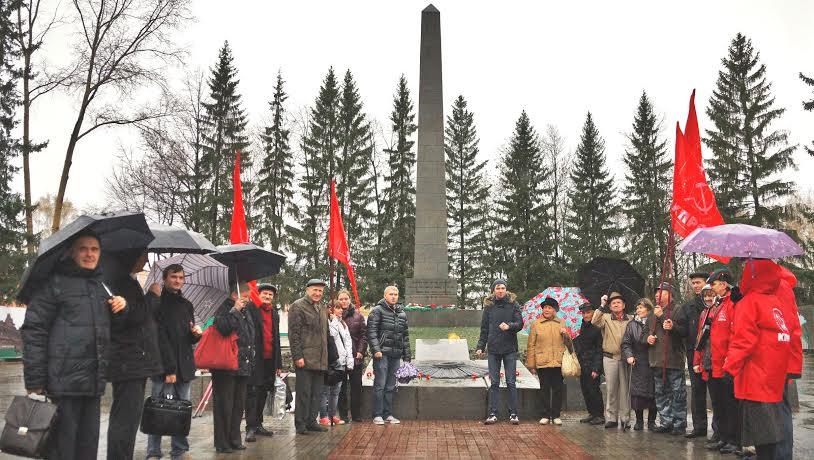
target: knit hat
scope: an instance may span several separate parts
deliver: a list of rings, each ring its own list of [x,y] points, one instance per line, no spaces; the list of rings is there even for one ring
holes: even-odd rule
[[[556,299],[555,299],[551,297],[546,297],[540,306],[543,308],[546,306],[550,306],[556,310],[554,311],[559,311],[559,304]]]
[[[491,284],[490,289],[491,292],[494,292],[495,287],[500,284],[507,286],[507,283],[505,279],[499,278],[494,280]]]
[[[714,270],[707,279],[707,284],[711,284],[715,281],[721,281],[725,282],[729,284],[733,284],[733,280],[731,272],[725,268]]]

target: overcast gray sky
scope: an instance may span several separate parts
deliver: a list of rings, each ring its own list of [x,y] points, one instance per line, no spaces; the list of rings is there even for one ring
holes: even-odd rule
[[[436,0],[434,4],[441,12],[445,114],[456,96],[463,94],[475,115],[483,158],[497,159],[522,109],[527,111],[540,134],[549,123],[558,127],[571,151],[576,145],[586,112],[590,110],[604,139],[612,172],[622,179],[624,172],[621,162],[634,111],[642,90],[647,90],[664,122],[663,131],[672,155],[675,121],[685,122],[691,89],[696,88],[701,130],[711,126],[704,112],[713,89],[722,58],[737,31],[746,34],[760,53],[779,106],[788,110],[776,127],[790,131],[792,144],[809,144],[814,138],[814,113],[803,111],[801,103],[813,95],[797,76],[800,71],[814,76],[814,34],[811,27],[814,1],[687,1],[679,3],[645,1],[499,2]],[[398,76],[405,73],[417,106],[420,13],[428,1],[311,1],[281,2],[192,0],[192,10],[197,20],[178,37],[189,49],[188,69],[210,70],[225,39],[231,43],[240,80],[239,90],[253,127],[264,123],[276,73],[280,68],[286,81],[290,112],[311,104],[330,65],[341,75],[348,67],[354,73],[368,114],[387,127]],[[69,132],[76,114],[71,96],[54,94],[36,103],[32,123],[35,139],[50,139],[50,146],[32,160],[33,197],[56,192]],[[126,129],[100,130],[80,142],[76,153],[66,197],[81,207],[104,201],[104,176],[112,170],[113,155],[120,145],[135,145],[135,136]],[[799,148],[796,157],[800,170],[792,174],[803,191],[814,189],[814,161]],[[46,52],[60,60],[67,48],[61,43],[51,43]],[[172,68],[169,78],[181,78],[185,70]],[[15,189],[22,191],[22,181],[16,180]]]

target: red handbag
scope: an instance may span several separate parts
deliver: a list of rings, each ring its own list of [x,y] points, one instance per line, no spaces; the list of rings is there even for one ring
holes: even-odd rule
[[[194,359],[196,367],[200,369],[219,370],[238,370],[238,337],[234,332],[228,336],[223,336],[214,326],[210,326],[204,332],[194,352]]]

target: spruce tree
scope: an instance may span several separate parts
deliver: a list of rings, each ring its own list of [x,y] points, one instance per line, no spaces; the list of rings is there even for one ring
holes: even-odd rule
[[[809,77],[800,72],[799,76],[802,81],[808,85],[812,87],[812,91],[814,91],[814,78]],[[804,110],[809,111],[814,111],[814,97],[811,98],[813,99],[803,102],[803,106]],[[805,145],[805,148],[809,155],[814,156],[814,142],[813,140],[810,147]]]
[[[220,244],[228,241],[231,220],[233,196],[232,173],[237,150],[241,152],[241,171],[247,170],[250,165],[250,155],[246,148],[249,144],[245,131],[247,120],[241,105],[241,97],[237,90],[239,82],[230,47],[227,40],[219,52],[218,61],[212,71],[208,82],[210,93],[210,101],[204,104],[206,114],[203,121],[205,132],[203,142],[203,174],[210,179],[205,225],[206,234],[213,243]],[[251,196],[253,183],[245,179],[244,174],[241,176],[244,196]],[[247,213],[247,223],[251,229],[251,215]]]
[[[24,270],[26,234],[24,223],[21,219],[25,207],[22,198],[11,190],[11,182],[18,169],[12,162],[20,153],[19,140],[13,137],[12,132],[17,124],[16,113],[21,101],[16,90],[19,75],[14,68],[14,62],[19,52],[14,45],[10,17],[14,7],[12,3],[0,0],[0,301],[12,300],[17,289],[17,284]]]
[[[345,74],[342,87],[342,94],[339,103],[339,137],[341,153],[340,173],[337,178],[337,193],[344,226],[352,258],[360,268],[360,275],[364,275],[364,268],[369,264],[360,258],[363,249],[368,243],[369,223],[373,220],[372,203],[373,182],[377,179],[371,175],[369,159],[372,152],[372,129],[364,111],[360,95],[352,74],[349,69]],[[339,265],[339,274],[344,273],[344,268]],[[344,276],[339,276],[339,280],[345,280]]]
[[[473,304],[470,294],[483,291],[483,259],[486,254],[486,242],[484,238],[483,226],[485,218],[483,204],[489,197],[489,189],[485,176],[486,161],[478,162],[479,144],[473,113],[468,110],[466,100],[459,95],[453,104],[452,113],[447,118],[447,125],[445,131],[446,185],[449,251],[451,272],[457,277],[460,288],[457,304],[461,306]]]
[[[340,172],[341,162],[341,147],[339,118],[340,90],[333,68],[330,68],[324,80],[309,114],[306,131],[302,136],[301,146],[302,154],[300,188],[305,207],[300,207],[298,216],[299,228],[293,231],[292,251],[305,263],[305,270],[308,275],[327,274],[328,261],[325,249],[325,238],[329,214],[329,202],[330,180],[335,179]]]
[[[258,176],[257,187],[256,209],[261,217],[257,221],[257,233],[260,243],[267,244],[276,251],[287,243],[286,218],[293,205],[295,180],[294,161],[290,145],[290,131],[288,127],[287,116],[284,104],[288,97],[284,89],[284,81],[280,72],[278,72],[272,100],[269,104],[272,116],[272,125],[265,128],[264,133],[260,136],[264,147],[264,157],[261,170]]]
[[[667,237],[669,222],[669,199],[671,188],[672,163],[667,153],[666,140],[660,137],[661,125],[654,112],[652,104],[646,92],[642,92],[635,115],[631,131],[627,136],[629,147],[625,150],[624,161],[626,167],[623,210],[629,226],[635,230],[627,232],[628,244],[628,260],[642,273],[648,274],[650,279],[655,280],[659,273],[663,257],[663,250]]]
[[[760,54],[754,48],[750,39],[738,33],[729,46],[727,56],[722,59],[723,68],[719,72],[716,86],[706,111],[715,127],[706,130],[705,144],[712,150],[712,157],[708,162],[707,169],[719,208],[727,222],[748,222],[756,225],[776,227],[783,216],[782,201],[793,193],[794,185],[783,172],[796,166],[792,156],[796,146],[789,146],[787,132],[772,129],[771,125],[783,115],[785,109],[776,107],[771,84],[766,79],[766,66],[760,62]]]
[[[621,209],[616,199],[616,189],[613,179],[606,166],[605,144],[594,123],[592,116],[588,111],[582,131],[580,141],[576,151],[575,163],[570,176],[573,186],[570,211],[566,218],[565,252],[572,264],[577,266],[597,256],[618,255],[618,241],[622,234],[618,219]]]
[[[416,161],[413,136],[417,129],[413,104],[410,98],[406,77],[402,75],[399,80],[393,103],[393,110],[390,117],[392,133],[395,137],[394,144],[384,152],[388,155],[389,172],[385,177],[384,203],[385,215],[385,246],[388,250],[384,253],[390,265],[388,278],[390,282],[396,282],[403,286],[405,278],[411,276],[414,258],[415,220],[415,188],[412,177]]]
[[[546,287],[551,280],[546,268],[551,264],[551,240],[552,234],[550,210],[551,203],[550,189],[546,188],[544,179],[550,172],[545,167],[539,138],[527,114],[524,110],[517,121],[507,150],[503,156],[498,183],[501,189],[495,203],[497,228],[495,245],[499,252],[496,256],[514,291],[522,297],[533,295]]]

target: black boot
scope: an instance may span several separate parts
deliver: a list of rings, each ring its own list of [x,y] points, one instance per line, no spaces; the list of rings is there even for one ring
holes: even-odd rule
[[[256,434],[254,429],[247,429],[245,439],[246,442],[256,442]]]

